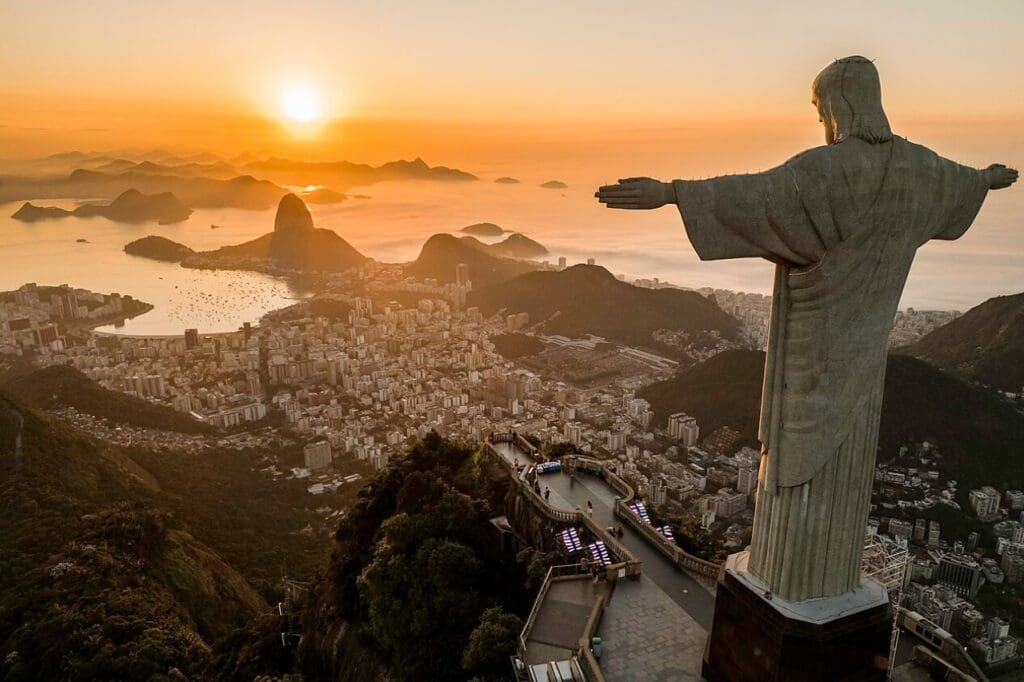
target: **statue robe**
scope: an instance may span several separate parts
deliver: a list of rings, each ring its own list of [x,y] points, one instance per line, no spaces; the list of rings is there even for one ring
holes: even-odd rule
[[[931,239],[956,239],[969,228],[985,197],[989,186],[983,172],[943,159],[926,148],[897,137],[876,145],[854,138],[804,152],[778,167],[761,173],[673,183],[688,237],[701,260],[762,257],[777,263],[759,430],[762,450],[749,569],[782,599],[797,600],[841,594],[858,586],[877,444],[888,336],[916,249]]]

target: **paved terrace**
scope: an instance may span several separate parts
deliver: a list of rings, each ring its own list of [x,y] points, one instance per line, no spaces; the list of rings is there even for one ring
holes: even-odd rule
[[[548,504],[555,509],[568,512],[585,510],[588,500],[594,507],[594,522],[603,527],[621,524],[625,533],[620,542],[643,564],[640,580],[618,580],[612,590],[597,631],[602,640],[601,671],[609,682],[641,680],[699,680],[704,646],[713,618],[714,596],[700,581],[678,567],[643,534],[615,517],[616,490],[601,477],[580,471],[575,482],[564,472],[540,475],[540,489],[551,488]],[[565,633],[551,653],[570,649],[572,640],[580,640],[582,608],[561,608],[567,588],[559,587],[558,598],[549,592],[539,606],[529,640],[536,640],[535,634],[560,630]],[[511,465],[524,465],[524,471],[536,461],[513,442],[493,443],[494,449]],[[546,653],[529,646],[529,658],[543,657]],[[580,587],[574,595],[578,601],[584,588]]]

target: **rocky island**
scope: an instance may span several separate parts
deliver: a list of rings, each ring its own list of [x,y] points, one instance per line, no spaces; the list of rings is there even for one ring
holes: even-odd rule
[[[170,262],[178,262],[195,253],[192,249],[184,245],[160,236],[151,235],[130,242],[123,247],[126,254]]]
[[[265,272],[294,271],[307,272],[338,272],[361,265],[368,260],[341,237],[331,230],[316,228],[306,204],[298,197],[289,193],[280,200],[275,219],[274,231],[243,244],[223,247],[214,251],[198,252],[184,259],[182,263],[186,268],[250,270]]]

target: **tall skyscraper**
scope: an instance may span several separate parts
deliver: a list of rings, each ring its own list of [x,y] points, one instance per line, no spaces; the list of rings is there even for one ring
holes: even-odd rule
[[[186,349],[192,349],[198,347],[199,344],[198,329],[186,329],[184,334]]]

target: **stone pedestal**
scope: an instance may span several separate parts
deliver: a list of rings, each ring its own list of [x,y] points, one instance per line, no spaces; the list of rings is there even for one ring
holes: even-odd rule
[[[747,551],[729,557],[718,585],[713,623],[704,658],[703,675],[707,682],[844,682],[884,680],[886,676],[892,624],[892,615],[886,591],[881,584],[866,578],[858,589],[837,597],[794,602],[765,597],[765,586],[759,579],[746,571]]]

